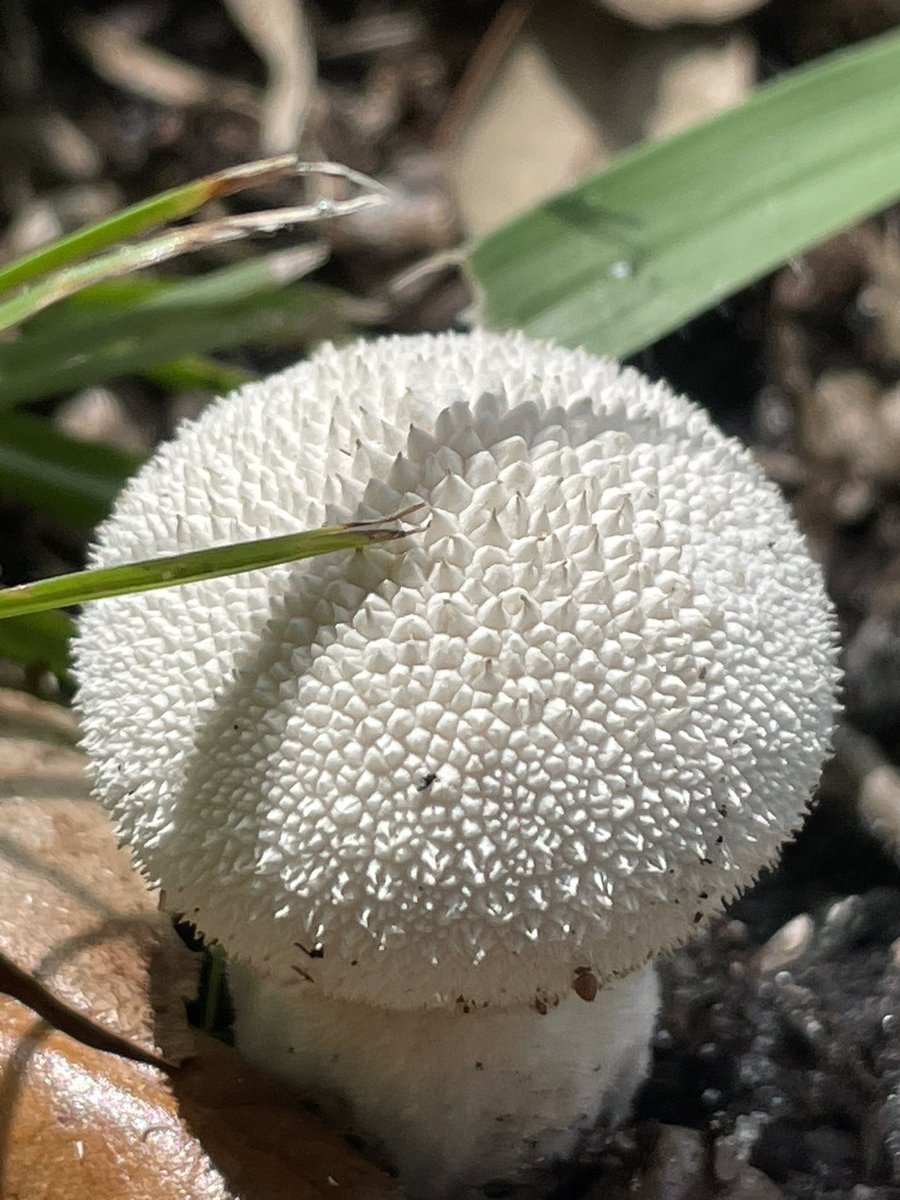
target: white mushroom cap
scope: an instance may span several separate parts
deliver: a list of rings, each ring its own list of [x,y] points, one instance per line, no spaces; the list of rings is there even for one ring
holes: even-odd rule
[[[82,620],[77,655],[81,710],[98,793],[168,902],[265,976],[388,1007],[538,1003],[568,992],[588,970],[599,980],[624,973],[687,936],[696,922],[750,882],[800,823],[830,742],[836,677],[833,617],[816,568],[779,494],[745,450],[713,427],[702,410],[628,368],[511,333],[399,337],[322,349],[310,360],[220,401],[180,432],[129,484],[101,532],[92,561],[104,565],[392,512],[424,500],[428,525],[406,542],[90,605]]]

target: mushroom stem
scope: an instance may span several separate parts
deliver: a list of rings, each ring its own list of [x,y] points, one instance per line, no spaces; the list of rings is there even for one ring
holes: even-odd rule
[[[444,1200],[469,1188],[525,1182],[533,1171],[572,1157],[580,1142],[600,1125],[610,1127],[626,1117],[634,1094],[646,1076],[658,1003],[658,982],[652,965],[601,987],[589,1003],[573,992],[543,1014],[529,1007],[506,1009],[394,1011],[328,997],[312,986],[277,987],[239,964],[231,967],[237,1047],[252,1061],[275,1074],[355,1132],[368,1137],[396,1169],[412,1200]]]

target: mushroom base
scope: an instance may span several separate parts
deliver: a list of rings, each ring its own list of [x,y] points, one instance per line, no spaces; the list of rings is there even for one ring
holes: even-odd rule
[[[635,1092],[646,1076],[659,996],[655,971],[651,966],[604,986],[590,1003],[572,993],[544,1015],[528,1008],[450,1012],[445,1010],[393,1011],[328,998],[310,986],[278,987],[236,964],[231,972],[237,1046],[248,1059],[284,1080],[340,1123],[365,1137],[395,1168],[411,1200],[446,1200],[472,1188],[529,1181],[536,1171],[572,1157],[581,1141],[600,1125],[611,1127],[626,1117]]]

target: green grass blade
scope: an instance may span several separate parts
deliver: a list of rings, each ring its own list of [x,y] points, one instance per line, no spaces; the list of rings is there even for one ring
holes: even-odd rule
[[[276,254],[187,281],[161,284],[155,280],[150,288],[115,287],[109,284],[74,297],[27,323],[16,341],[0,345],[0,409],[89,386],[121,375],[142,373],[181,357],[234,348],[254,342],[298,348],[313,340],[344,335],[356,323],[368,319],[367,309],[338,290],[305,282],[285,286],[284,256]]]
[[[191,214],[211,200],[253,186],[263,185],[281,177],[297,161],[293,155],[285,155],[278,158],[228,169],[174,188],[124,209],[105,220],[77,231],[7,265],[0,269],[0,291],[11,289],[61,267],[83,259],[123,239]]]
[[[107,515],[114,499],[124,483],[140,463],[141,458],[104,445],[77,440],[59,432],[48,420],[24,414],[0,413],[0,493],[27,503],[37,510],[82,529],[90,530]]]
[[[900,197],[900,32],[893,32],[804,68],[758,90],[746,104],[665,141],[645,145],[580,186],[543,204],[478,242],[470,254],[469,267],[480,296],[483,322],[493,328],[514,327],[600,352],[623,356],[641,348],[790,258]]]
[[[0,332],[23,322],[49,306],[99,282],[136,271],[174,257],[184,235],[176,230],[136,246],[120,247],[110,252],[71,266],[18,292],[0,303]]]
[[[386,191],[373,180],[340,164],[304,162],[291,154],[232,167],[172,189],[127,208],[94,225],[86,227],[0,268],[0,292],[6,292],[57,270],[58,275],[41,288],[34,287],[15,299],[0,324],[3,328],[26,317],[58,296],[93,281],[98,274],[117,274],[146,265],[165,257],[220,242],[305,221],[356,210],[383,199]],[[103,269],[82,261],[128,238],[196,212],[210,200],[293,177],[318,175],[338,177],[361,193],[346,200],[326,201],[324,211],[317,203],[225,218],[200,226],[187,226],[166,235],[154,251],[142,246],[123,246],[119,257],[110,256]]]
[[[193,354],[152,367],[146,368],[142,373],[145,378],[168,391],[188,390],[207,391],[216,395],[223,395],[256,378],[256,373],[205,356]]]
[[[206,549],[118,566],[88,570],[20,585],[0,592],[0,619],[83,603],[102,598],[181,585],[228,574],[234,574],[338,551],[361,548],[407,536],[411,531],[401,526],[393,528],[384,523],[361,522],[352,524],[323,527],[317,530]],[[383,520],[388,522],[402,518],[406,512]]]
[[[72,621],[65,613],[48,611],[13,617],[6,621],[0,621],[0,657],[19,664],[31,670],[48,670],[61,679],[67,678],[69,670],[68,644],[75,627]]]
[[[241,227],[236,228],[225,219],[219,222],[170,230],[148,241],[120,247],[51,275],[16,293],[7,300],[0,300],[0,332],[25,322],[52,305],[89,288],[160,264],[182,254],[246,236]],[[294,275],[307,273],[322,263],[327,255],[320,247],[314,246],[288,252],[280,257],[299,259],[303,266]]]
[[[205,976],[203,981],[201,1027],[205,1033],[213,1033],[220,1015],[227,965],[227,959],[224,949],[219,942],[215,941],[206,946]]]

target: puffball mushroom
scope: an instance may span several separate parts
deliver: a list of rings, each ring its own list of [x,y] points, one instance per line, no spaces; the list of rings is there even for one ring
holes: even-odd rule
[[[802,819],[831,737],[836,679],[835,627],[821,578],[780,496],[747,452],[688,401],[618,364],[509,333],[398,337],[320,349],[311,359],[216,403],[160,450],[126,488],[99,535],[92,562],[102,566],[349,520],[376,519],[424,503],[428,518],[409,540],[88,606],[76,651],[82,717],[96,790],[146,872],[180,911],[233,956],[238,1047],[312,1096],[339,1098],[351,1125],[381,1144],[413,1197],[443,1197],[568,1156],[598,1123],[622,1119],[645,1072],[658,997],[651,959],[677,944],[768,864]]]

